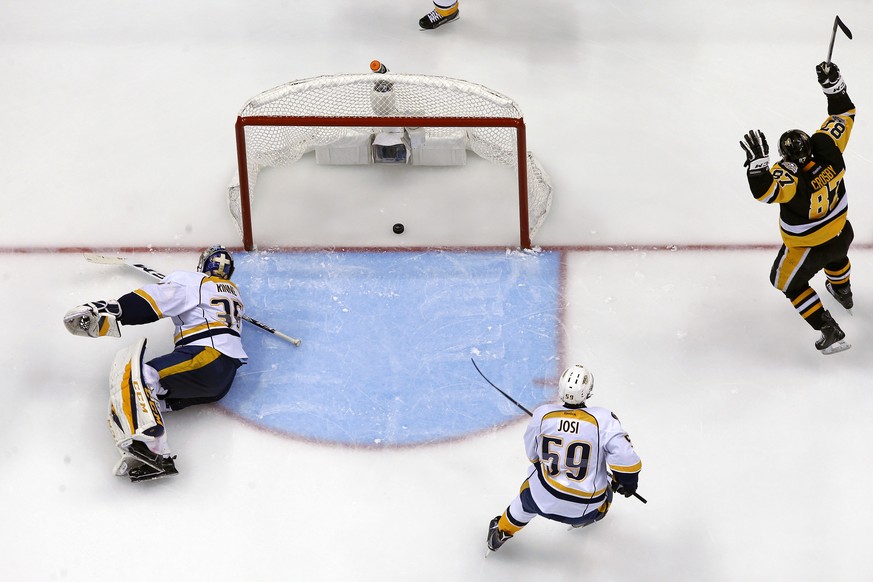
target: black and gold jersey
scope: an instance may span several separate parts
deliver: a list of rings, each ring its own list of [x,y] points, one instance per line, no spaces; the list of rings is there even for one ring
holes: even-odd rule
[[[845,92],[833,96],[828,95],[828,117],[822,125],[810,138],[812,159],[802,167],[784,160],[777,161],[769,172],[748,176],[749,184],[753,195],[759,202],[780,204],[780,228],[784,244],[789,247],[811,247],[821,245],[838,235],[845,226],[848,207],[845,185],[843,179],[846,169],[843,155],[854,123],[855,107]]]

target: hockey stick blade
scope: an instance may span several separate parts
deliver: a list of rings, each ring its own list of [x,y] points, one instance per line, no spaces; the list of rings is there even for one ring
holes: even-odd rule
[[[293,344],[298,348],[301,344],[301,340],[287,335],[257,320],[248,316],[243,316],[243,319],[249,323],[270,333],[278,336]]]
[[[90,253],[84,253],[84,258],[89,262],[98,264],[117,265],[122,265],[126,263],[125,259],[121,257],[115,257]]]
[[[837,15],[834,22],[826,62],[830,65],[836,36],[838,28],[851,40],[853,38],[851,32],[848,28]]]
[[[835,17],[835,23],[843,32],[850,40],[854,38],[851,32],[838,16]]]
[[[84,253],[85,259],[89,262],[97,264],[112,265],[124,265],[143,273],[145,273],[156,279],[163,280],[165,275],[145,265],[138,263],[131,263],[123,257],[101,255],[93,253]],[[300,346],[302,342],[299,338],[295,338],[281,332],[263,323],[243,314],[243,319],[247,322],[261,329],[279,337],[291,343],[296,347]]]

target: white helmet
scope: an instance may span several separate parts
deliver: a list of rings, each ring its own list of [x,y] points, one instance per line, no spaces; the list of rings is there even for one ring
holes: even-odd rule
[[[558,389],[560,398],[565,404],[572,406],[581,406],[590,397],[593,392],[594,386],[594,375],[582,365],[575,365],[566,369],[560,377]]]

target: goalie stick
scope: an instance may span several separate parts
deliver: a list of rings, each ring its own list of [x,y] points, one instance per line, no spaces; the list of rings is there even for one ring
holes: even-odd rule
[[[473,358],[470,359],[479,374],[487,383],[497,390],[504,396],[531,417],[534,415],[530,411],[519,403],[505,392],[492,383],[481,371]],[[646,504],[647,500],[634,491],[633,496],[640,500],[642,503]],[[608,473],[611,479],[612,475]]]
[[[143,273],[147,274],[158,280],[164,279],[165,275],[145,265],[138,263],[132,263],[121,257],[108,256],[91,253],[85,253],[84,256],[87,261],[92,263],[110,265],[124,265]],[[277,336],[291,343],[296,346],[300,346],[301,340],[287,335],[253,318],[244,315],[243,319],[249,323],[261,329]]]
[[[841,20],[837,14],[833,26],[832,35],[830,41],[827,59],[826,62],[830,65],[837,30],[838,28],[851,40],[853,37],[851,32],[845,24]]]

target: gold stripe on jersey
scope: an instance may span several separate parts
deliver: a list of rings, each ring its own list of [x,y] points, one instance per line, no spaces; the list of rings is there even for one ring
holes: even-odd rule
[[[614,465],[610,464],[609,467],[614,471],[622,473],[635,473],[641,471],[642,465],[641,461],[631,466],[622,466]]]
[[[183,330],[174,335],[174,342],[177,342],[183,338],[208,330],[212,329],[229,328],[229,326],[222,322],[215,321],[213,322],[208,322],[198,326]]]
[[[556,417],[563,418],[571,418],[583,421],[598,426],[598,424],[594,416],[580,407],[579,409],[564,409],[547,413],[543,417],[543,422],[547,419]]]
[[[594,498],[603,495],[606,491],[607,487],[590,493],[567,487],[556,481],[549,475],[548,470],[543,470],[541,462],[538,465],[538,471],[548,485],[550,487],[557,491],[569,496],[587,499]]]
[[[159,373],[161,379],[172,375],[192,371],[204,367],[217,359],[222,353],[208,346],[204,348],[205,349],[192,359],[173,366],[162,369]]]
[[[836,237],[845,227],[847,216],[846,212],[841,210],[839,214],[835,217],[827,219],[831,222],[826,221],[825,225],[811,233],[794,235],[786,231],[784,225],[781,232],[783,241],[786,246],[793,247],[810,247],[820,245]]]
[[[148,302],[152,308],[159,318],[163,318],[164,317],[162,312],[159,308],[155,300],[147,293],[140,289],[138,289],[132,292],[137,294]]]

